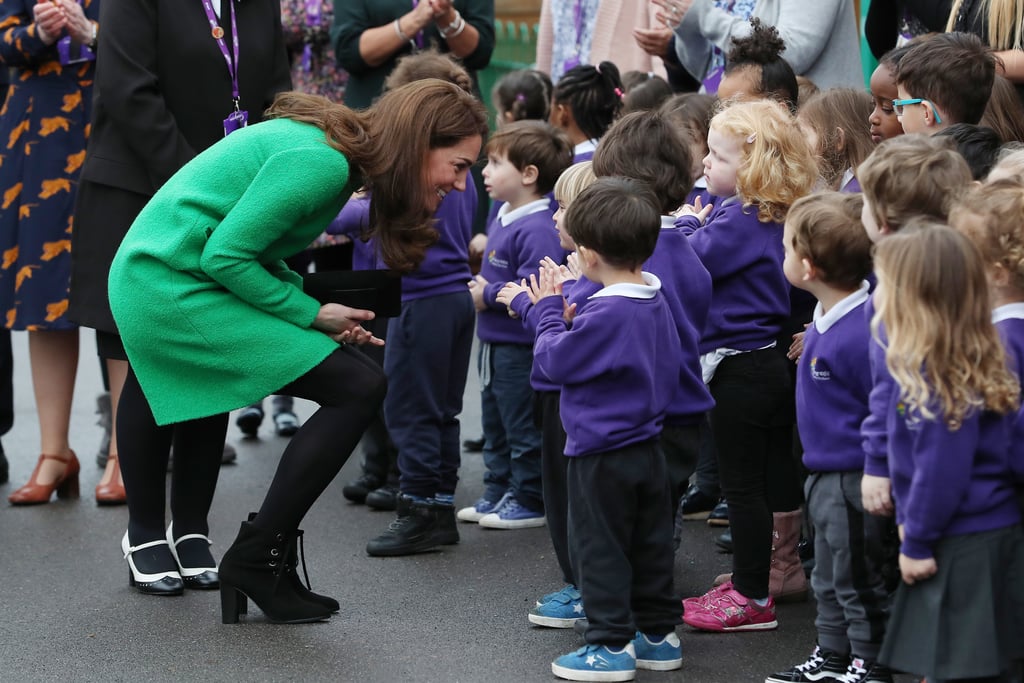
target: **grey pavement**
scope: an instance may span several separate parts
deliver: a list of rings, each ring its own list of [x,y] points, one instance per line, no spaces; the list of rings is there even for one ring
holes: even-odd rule
[[[125,507],[97,507],[92,492],[102,473],[93,462],[102,432],[95,424],[95,397],[102,389],[92,332],[84,331],[72,426],[72,444],[82,463],[82,499],[17,509],[0,500],[0,681],[356,681],[551,682],[550,661],[583,643],[573,631],[531,627],[525,616],[536,597],[562,586],[545,528],[502,532],[461,524],[461,543],[438,552],[402,558],[370,558],[363,552],[367,540],[384,530],[393,515],[350,504],[341,495],[342,484],[358,475],[358,454],[353,456],[304,521],[307,562],[314,589],[337,598],[343,607],[329,622],[309,625],[273,625],[254,606],[238,625],[221,625],[218,592],[187,591],[183,597],[145,597],[129,587],[119,544],[127,524]],[[780,606],[778,631],[737,634],[702,634],[680,626],[685,661],[681,672],[638,672],[637,681],[723,683],[762,681],[765,675],[803,660],[814,644],[813,603]],[[223,467],[210,520],[215,557],[223,553],[249,511],[257,509],[287,440],[276,436],[268,416],[257,440],[244,440],[232,423],[228,437],[239,449],[238,463]],[[11,462],[11,483],[0,487],[3,498],[29,477],[38,455],[38,435],[24,333],[14,333],[16,425],[2,440]],[[716,574],[729,568],[729,556],[714,552],[714,532],[701,522],[690,522],[676,564],[676,590],[682,595],[699,595]],[[469,504],[480,494],[483,468],[480,455],[464,454],[457,505]],[[479,403],[475,372],[471,370],[463,422],[463,436],[479,435]],[[309,415],[315,406],[300,401],[299,416]]]

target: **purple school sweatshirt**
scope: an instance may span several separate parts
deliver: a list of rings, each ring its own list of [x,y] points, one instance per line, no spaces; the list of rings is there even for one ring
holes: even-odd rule
[[[887,413],[887,424],[889,439],[889,465],[897,522],[905,528],[901,552],[911,558],[920,559],[933,557],[933,548],[940,539],[951,536],[1000,529],[1020,523],[1021,512],[1017,504],[1009,460],[1010,442],[1015,414],[1005,416],[986,411],[977,411],[965,417],[959,429],[951,431],[941,419],[927,419],[904,405],[897,390],[891,395]]]
[[[680,379],[672,401],[667,411],[666,423],[679,426],[696,424],[715,403],[702,377],[699,349],[701,331],[705,328],[712,299],[712,279],[687,238],[675,225],[673,216],[662,216],[662,227],[653,253],[642,269],[653,274],[661,281],[661,292],[671,311],[679,339]]]
[[[789,314],[789,284],[784,275],[782,267],[784,252],[782,241],[783,227],[778,222],[763,223],[758,220],[756,207],[744,207],[736,196],[721,201],[712,210],[702,227],[694,216],[683,216],[676,220],[676,225],[689,237],[690,243],[712,278],[712,295],[708,320],[703,330],[699,351],[703,354],[722,348],[750,351],[774,344]]]
[[[645,285],[621,284],[605,287],[592,297],[570,327],[562,319],[562,297],[546,297],[536,304],[539,321],[534,351],[535,359],[545,374],[561,386],[560,413],[567,437],[565,453],[568,457],[599,453],[652,439],[660,434],[666,411],[676,390],[679,374],[679,340],[668,304],[659,292],[660,284],[655,276],[644,273]]]
[[[480,274],[489,284],[484,287],[483,297],[487,308],[478,312],[477,335],[482,342],[532,345],[533,337],[520,321],[509,317],[506,306],[497,302],[496,295],[507,282],[518,282],[539,271],[539,263],[545,257],[550,257],[558,263],[563,263],[567,252],[560,246],[550,204],[545,197],[510,212],[503,212],[489,228],[487,246]]]
[[[895,384],[885,363],[885,346],[887,342],[884,326],[880,326],[878,330],[880,341],[870,337],[868,349],[871,380],[871,388],[869,396],[869,411],[861,425],[861,442],[865,457],[864,466],[865,474],[882,477],[889,477],[887,413],[892,395],[896,392]],[[873,294],[864,305],[865,323],[869,328],[875,312]]]
[[[1020,380],[1024,383],[1024,303],[1015,303],[998,307],[993,312],[993,319],[1006,350],[1008,364]],[[1016,417],[1014,437],[1012,441],[1011,460],[1010,464],[1015,474],[1018,485],[1024,487],[1024,405],[1022,405]]]
[[[839,302],[826,314],[822,314],[820,303],[815,311],[814,322],[805,331],[803,352],[797,365],[796,394],[797,423],[804,452],[803,461],[808,470],[820,472],[860,471],[864,466],[864,453],[861,443],[861,424],[868,413],[868,400],[871,388],[870,364],[868,355],[870,331],[862,310],[868,298],[868,286],[865,282],[862,288]]]
[[[439,241],[426,250],[425,258],[417,269],[402,277],[402,300],[407,301],[464,291],[471,276],[468,260],[468,244],[472,237],[472,225],[477,203],[477,192],[474,184],[468,181],[465,192],[454,191],[447,194],[435,213],[435,228],[439,233]],[[369,217],[369,197],[350,200],[327,229],[330,234],[348,234],[354,243],[353,258],[353,271],[387,267],[374,251],[373,239],[365,243],[360,237]]]

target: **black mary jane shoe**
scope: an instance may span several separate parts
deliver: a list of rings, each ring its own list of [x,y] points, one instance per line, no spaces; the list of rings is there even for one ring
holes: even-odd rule
[[[216,566],[206,567],[187,567],[183,566],[176,547],[184,541],[193,540],[201,540],[208,546],[213,545],[207,536],[199,534],[187,534],[175,539],[172,532],[173,526],[173,521],[167,530],[167,542],[179,569],[180,576],[186,588],[197,590],[214,590],[220,588],[219,574]]]
[[[137,568],[132,556],[135,552],[162,545],[167,545],[167,540],[159,540],[141,544],[137,546],[131,546],[126,531],[121,544],[123,553],[129,568],[129,584],[140,592],[146,594],[164,596],[172,596],[181,595],[184,591],[184,583],[178,571],[174,570],[150,574],[144,573]]]

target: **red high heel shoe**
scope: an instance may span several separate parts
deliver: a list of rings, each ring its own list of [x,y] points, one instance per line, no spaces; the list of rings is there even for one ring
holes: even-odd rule
[[[118,505],[126,503],[126,493],[117,458],[117,454],[109,455],[109,460],[115,461],[114,472],[110,480],[105,484],[101,483],[96,486],[95,493],[96,502],[100,505]]]
[[[62,499],[79,497],[79,480],[80,464],[74,452],[69,450],[69,456],[65,458],[61,456],[42,454],[28,482],[9,496],[9,502],[13,505],[23,505],[42,504],[50,502],[53,492],[57,491],[57,497]],[[48,459],[56,460],[67,464],[63,475],[50,484],[42,485],[38,483],[38,478],[43,462]]]

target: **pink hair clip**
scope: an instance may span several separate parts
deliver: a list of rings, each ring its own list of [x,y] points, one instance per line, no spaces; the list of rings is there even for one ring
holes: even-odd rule
[[[756,139],[756,133],[751,133],[746,139],[746,143],[750,144],[754,143]]]
[[[518,102],[523,102],[526,100],[526,96],[522,93],[517,93],[515,96],[515,100]]]
[[[624,98],[625,94],[620,88],[616,87],[614,90],[615,93],[620,99]]]

